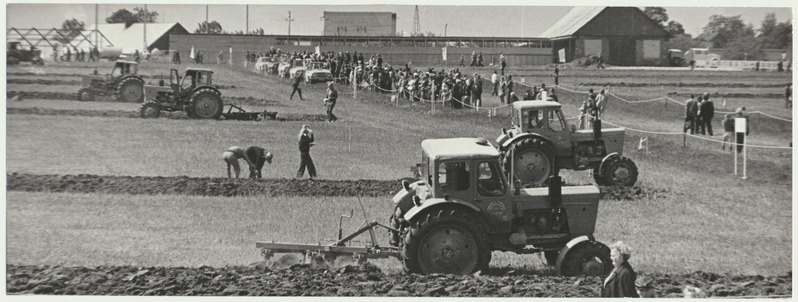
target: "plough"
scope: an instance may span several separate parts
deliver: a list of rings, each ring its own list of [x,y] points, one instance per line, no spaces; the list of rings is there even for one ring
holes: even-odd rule
[[[257,120],[261,116],[264,121],[267,116],[272,120],[275,120],[278,113],[276,112],[270,112],[265,110],[262,112],[247,112],[242,108],[238,106],[231,104],[227,104],[224,106],[229,106],[228,110],[221,115],[227,120],[236,120],[253,121]],[[234,108],[237,111],[233,111]]]
[[[343,218],[352,218],[354,209],[349,214],[340,216],[338,226],[338,237],[336,241],[328,245],[318,244],[283,243],[258,241],[255,248],[259,248],[266,261],[272,262],[274,268],[287,268],[296,264],[309,264],[315,268],[331,267],[338,268],[348,265],[362,264],[369,259],[376,259],[393,257],[399,259],[401,254],[397,247],[381,247],[377,244],[377,240],[373,228],[380,227],[393,231],[399,231],[376,221],[364,220],[358,230],[344,237],[342,226]],[[367,232],[370,236],[371,242],[364,246],[347,246],[355,242],[352,240]],[[284,254],[276,261],[270,260],[276,254]],[[302,260],[294,254],[302,254]],[[364,209],[363,211],[364,217],[366,216]]]

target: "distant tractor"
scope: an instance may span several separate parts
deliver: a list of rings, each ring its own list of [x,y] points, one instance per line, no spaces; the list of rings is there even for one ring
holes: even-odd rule
[[[171,69],[169,86],[162,85],[156,86],[148,85],[144,87],[145,100],[140,110],[140,117],[145,118],[159,118],[161,111],[179,111],[186,112],[189,117],[197,119],[217,119],[222,115],[223,103],[220,92],[213,84],[212,79],[213,71],[209,69],[195,68],[188,68],[181,80],[177,69]]]
[[[44,65],[44,61],[41,56],[41,50],[39,50],[35,47],[32,46],[30,49],[23,49],[21,43],[16,41],[8,42],[7,55],[7,65],[13,65],[18,64],[21,62],[30,62],[35,65]]]
[[[549,176],[557,174],[559,169],[592,170],[594,179],[598,185],[614,185],[632,186],[637,182],[638,170],[634,162],[623,155],[625,132],[623,128],[601,129],[600,120],[594,121],[594,130],[577,130],[575,125],[569,126],[559,103],[548,101],[520,101],[514,103],[511,116],[513,126],[508,130],[503,129],[503,133],[497,138],[498,147],[502,154],[505,169],[513,180],[520,182],[522,186],[544,186]]]
[[[668,52],[668,62],[670,66],[685,66],[686,64],[684,56],[684,54],[682,50],[676,49],[669,49]]]
[[[96,96],[114,95],[119,102],[143,102],[143,94],[144,81],[141,77],[137,75],[137,69],[138,63],[131,61],[117,60],[110,74],[104,75],[81,75],[82,88],[78,92],[78,101],[93,101]]]

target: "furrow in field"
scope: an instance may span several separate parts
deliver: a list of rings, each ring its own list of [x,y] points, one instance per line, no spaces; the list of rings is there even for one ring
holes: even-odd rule
[[[25,114],[44,115],[67,116],[107,117],[124,118],[140,118],[140,113],[137,111],[111,110],[94,110],[72,109],[56,109],[33,107],[12,107],[6,109],[8,114]],[[287,113],[281,114],[279,112],[274,121],[324,121],[327,115],[317,114],[297,114]],[[162,112],[162,117],[172,119],[190,119],[185,113],[179,112]],[[267,118],[265,121],[272,120]]]

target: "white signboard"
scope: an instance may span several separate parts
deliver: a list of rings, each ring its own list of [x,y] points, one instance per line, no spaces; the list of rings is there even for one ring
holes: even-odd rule
[[[566,63],[565,50],[565,48],[562,48],[558,50],[558,55],[559,63]]]
[[[747,120],[746,118],[738,117],[739,118],[735,118],[735,132],[738,133],[745,133],[747,128],[746,126]]]
[[[442,50],[442,60],[446,61],[447,59],[447,47],[443,47]]]

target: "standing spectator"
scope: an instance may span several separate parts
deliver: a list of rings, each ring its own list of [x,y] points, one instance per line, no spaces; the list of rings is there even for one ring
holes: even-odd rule
[[[335,106],[337,101],[338,93],[334,86],[334,82],[329,82],[328,85],[327,95],[324,100],[325,106],[327,107],[326,111],[327,115],[327,122],[333,122],[337,120],[337,117],[333,114],[333,110]]]
[[[555,89],[553,88],[551,88],[549,96],[549,99],[550,101],[559,102],[558,97],[555,92]]]
[[[792,85],[793,84],[789,83],[786,88],[785,95],[785,109],[790,108],[792,108],[792,91],[791,87]]]
[[[311,145],[313,147],[314,137],[313,131],[306,125],[303,125],[299,134],[298,141],[298,145],[300,153],[300,164],[299,168],[297,172],[297,178],[302,178],[304,174],[305,168],[307,167],[309,177],[312,181],[316,176],[316,171],[315,166],[311,157],[309,153]]]
[[[554,73],[554,78],[555,86],[558,86],[559,84],[559,69],[557,64],[555,64]]]
[[[141,56],[138,49],[136,49],[134,53],[134,61],[138,63],[140,62],[140,56]]]
[[[586,127],[592,120],[592,118],[595,118],[597,114],[596,105],[596,95],[592,93],[588,94],[588,98],[584,100],[582,106],[579,108],[580,112],[580,116],[579,129],[587,129]]]
[[[603,88],[598,95],[596,97],[597,115],[598,119],[602,119],[604,112],[606,108],[607,102],[608,101]]]
[[[708,93],[704,93],[703,101],[700,106],[699,111],[700,111],[699,115],[702,121],[702,134],[705,134],[704,131],[710,136],[713,136],[712,125],[712,120],[714,116],[714,104],[710,99]]]
[[[725,150],[725,146],[726,146],[728,141],[729,149],[731,151],[733,150],[732,143],[734,139],[735,124],[731,114],[726,114],[724,119],[722,123],[724,129],[724,133],[722,143],[722,150]]]
[[[639,297],[636,290],[636,273],[628,262],[632,252],[630,248],[622,242],[618,241],[610,247],[611,253],[611,259],[614,269],[602,284],[601,297],[631,297],[635,298]]]
[[[478,108],[482,106],[482,102],[481,97],[483,86],[481,77],[477,74],[475,74],[474,77],[474,82],[472,91],[471,96],[473,105]]]
[[[508,95],[507,92],[507,86],[506,77],[502,75],[501,80],[499,86],[499,92],[500,104],[503,105],[507,104],[507,99],[504,98]]]
[[[477,62],[477,66],[480,67],[484,67],[483,60],[483,56],[481,52],[481,50],[478,55]]]
[[[699,108],[698,103],[695,99],[695,95],[691,94],[689,99],[685,102],[685,125],[683,131],[685,134],[689,128],[691,134],[695,134],[697,125],[698,109]]]
[[[492,89],[493,87],[492,91],[491,96],[497,96],[498,94],[499,83],[498,76],[496,71],[494,71],[491,77]]]
[[[474,67],[477,66],[477,58],[476,51],[472,51],[471,58],[471,60],[470,67]]]
[[[755,64],[755,71],[757,71],[757,73],[760,69],[760,61],[757,60]]]
[[[303,79],[302,74],[298,72],[294,74],[294,75],[292,83],[293,90],[292,91],[289,100],[292,100],[293,97],[295,92],[299,92],[298,93],[300,100],[304,100],[302,96],[302,92],[300,88],[300,84]]]
[[[785,61],[781,60],[777,63],[777,71],[779,72],[783,72],[784,70],[783,66],[784,62]]]
[[[250,174],[249,178],[255,179],[253,178],[261,179],[262,175],[261,171],[265,163],[267,162],[271,165],[273,156],[270,152],[266,152],[263,148],[256,146],[251,146],[246,149],[246,153],[247,157],[254,161],[255,165],[255,169],[250,169]]]
[[[504,54],[502,53],[500,53],[500,57],[501,71],[501,75],[504,75],[505,70],[507,63],[506,65],[506,60]]]
[[[464,66],[464,56],[462,53],[460,57],[459,64],[460,66]]]
[[[66,49],[66,61],[71,61],[71,57],[72,53],[70,48],[69,47],[65,47]]]
[[[507,95],[509,95],[513,93],[514,91],[514,85],[511,74],[510,76],[509,74],[507,77]]]
[[[223,60],[223,50],[220,50],[217,56],[217,64],[222,64]]]
[[[180,65],[181,63],[179,50],[175,50],[172,61],[177,64]]]
[[[85,56],[86,54],[85,49],[81,49],[80,52],[81,61],[84,62],[86,61]]]
[[[457,78],[454,85],[452,89],[452,108],[457,109],[463,108],[462,107],[463,89],[461,81],[461,79]]]
[[[242,148],[237,146],[232,146],[225,151],[222,156],[223,160],[226,162],[227,168],[227,172],[228,178],[232,178],[231,173],[231,167],[233,167],[235,171],[235,178],[238,179],[240,175],[240,167],[238,161],[239,158],[244,158],[247,163],[248,163],[250,171],[254,170],[256,165],[253,162],[247,155],[246,151]]]
[[[548,91],[546,88],[546,87],[545,83],[542,83],[542,85],[537,95],[537,98],[540,100],[547,101],[548,99]]]

